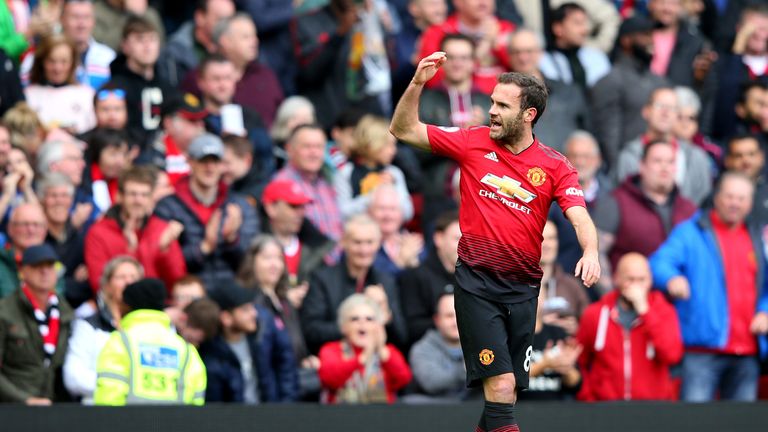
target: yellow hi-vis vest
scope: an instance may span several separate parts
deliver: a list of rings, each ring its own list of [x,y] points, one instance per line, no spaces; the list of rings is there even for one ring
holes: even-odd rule
[[[203,405],[206,386],[206,369],[196,349],[173,331],[170,326],[170,319],[163,311],[147,310],[136,310],[126,315],[121,322],[122,330],[113,332],[101,352],[97,362],[97,383],[94,395],[94,405],[170,404]]]

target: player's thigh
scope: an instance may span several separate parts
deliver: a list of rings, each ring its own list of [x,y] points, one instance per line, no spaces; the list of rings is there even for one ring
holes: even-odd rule
[[[461,344],[467,370],[467,381],[470,386],[478,385],[486,378],[512,372],[512,366],[510,354],[508,349],[507,326],[507,311],[505,305],[493,302],[458,288],[455,292],[455,307]]]
[[[529,382],[529,373],[531,364],[532,346],[535,327],[538,297],[534,297],[529,300],[523,302],[506,305],[509,312],[507,321],[508,349],[512,365],[512,369],[515,375],[517,390],[527,389]]]

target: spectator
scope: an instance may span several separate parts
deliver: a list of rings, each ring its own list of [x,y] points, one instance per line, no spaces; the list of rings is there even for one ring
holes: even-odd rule
[[[412,218],[414,212],[412,202],[406,186],[404,175],[400,168],[393,166],[392,162],[397,151],[396,140],[389,132],[389,122],[383,118],[367,114],[359,123],[355,131],[355,144],[352,149],[351,158],[352,163],[346,165],[335,175],[334,186],[338,195],[338,201],[342,216],[346,218],[358,213],[365,212],[370,204],[373,190],[378,186],[384,184],[391,184],[397,189],[403,220],[408,221]]]
[[[93,31],[93,37],[98,41],[105,44],[114,50],[118,50],[125,39],[124,32],[121,39],[121,31],[131,21],[133,17],[138,17],[156,29],[159,40],[162,44],[165,33],[161,18],[158,13],[153,7],[149,6],[147,0],[141,0],[130,2],[122,0],[103,0],[94,3],[95,25]]]
[[[291,281],[291,286],[307,283],[310,274],[324,263],[324,258],[335,248],[335,242],[324,235],[305,217],[305,206],[311,202],[311,198],[305,195],[298,184],[290,180],[273,180],[265,189],[262,200],[264,215],[263,224],[265,232],[272,233],[280,243],[284,253],[286,269]]]
[[[293,353],[298,365],[299,387],[302,399],[307,400],[319,394],[320,387],[317,372],[319,365],[319,358],[309,353],[302,331],[298,313],[308,288],[308,282],[304,281],[298,284],[289,273],[283,247],[277,238],[270,235],[262,235],[255,238],[240,270],[239,279],[245,286],[256,292],[256,303],[268,309],[274,317],[276,327],[285,330],[290,338]]]
[[[125,286],[120,305],[121,316],[120,331],[113,331],[99,354],[97,362],[97,380],[94,395],[94,405],[111,405],[115,406],[172,403],[188,405],[203,405],[206,388],[206,369],[196,349],[185,341],[170,328],[170,319],[163,311],[166,295],[166,291],[161,281],[156,279],[143,279]],[[131,379],[140,375],[143,379]],[[142,361],[132,360],[140,357]]]
[[[446,19],[442,24],[434,25],[425,30],[422,36],[421,45],[418,58],[423,58],[439,50],[443,37],[450,33],[462,33],[474,39],[476,43],[475,59],[478,66],[474,75],[474,82],[480,90],[487,94],[491,93],[496,83],[496,75],[510,68],[510,61],[508,57],[508,46],[509,34],[516,28],[513,23],[495,17],[495,2],[491,0],[454,0],[453,5],[456,11]],[[443,74],[439,70],[437,75],[427,85],[431,88],[439,85],[443,78]]]
[[[602,252],[607,254],[610,264],[610,268],[614,268],[622,256],[630,252],[638,252],[645,256],[650,256],[666,239],[674,227],[691,217],[697,210],[696,206],[682,195],[675,184],[676,162],[676,151],[670,143],[662,141],[652,141],[643,148],[643,157],[640,164],[639,174],[628,178],[608,197],[599,204],[595,212],[596,218],[595,222],[603,242]]]
[[[186,326],[179,330],[180,335],[189,343],[193,345],[198,349],[204,342],[209,341],[216,337],[219,332],[219,318],[221,311],[216,303],[208,298],[200,298],[191,302],[182,310],[187,319]]]
[[[22,204],[17,207],[11,215],[8,226],[8,238],[6,246],[0,250],[0,298],[6,297],[13,293],[20,285],[19,271],[24,252],[30,247],[44,243],[47,230],[47,224],[44,212],[39,204],[35,202]],[[61,277],[56,284],[56,291],[63,294],[64,282]]]
[[[233,103],[236,81],[236,71],[232,62],[218,54],[205,59],[199,66],[198,84],[202,93],[203,105],[208,114],[205,120],[207,130],[218,135],[232,134],[247,137],[253,144],[254,148],[255,164],[264,175],[271,175],[275,166],[272,143],[268,136],[262,120],[259,114],[249,108]]]
[[[368,112],[382,115],[391,112],[391,91],[390,67],[387,57],[387,29],[371,2],[356,2],[352,0],[331,0],[328,5],[313,12],[297,17],[292,28],[294,49],[299,65],[297,80],[297,91],[311,100],[316,107],[324,107],[318,114],[318,122],[328,129],[341,111],[351,106],[363,109]],[[439,38],[435,45],[439,46]]]
[[[387,340],[384,315],[374,300],[364,294],[357,293],[350,296],[338,306],[338,331],[342,339],[324,344],[320,352],[320,378],[324,391],[322,402],[332,404],[350,404],[393,403],[396,398],[396,392],[411,381],[412,373],[400,351]]]
[[[434,318],[434,329],[427,330],[426,334],[416,342],[410,352],[409,361],[413,371],[413,378],[418,387],[419,397],[408,398],[410,402],[422,401],[427,402],[456,402],[465,399],[468,393],[466,385],[466,374],[454,307],[454,298],[452,293],[444,293],[437,300]]]
[[[712,210],[702,212],[677,227],[651,258],[655,286],[659,287],[673,299],[680,319],[685,351],[682,363],[682,379],[681,398],[685,401],[712,401],[718,393],[721,400],[751,401],[756,399],[759,371],[758,354],[765,355],[765,335],[768,331],[768,290],[764,287],[766,264],[762,243],[762,232],[760,226],[744,223],[751,209],[754,189],[751,179],[739,173],[725,173],[721,177],[715,191]]]
[[[0,6],[0,22],[2,22],[2,33],[0,33],[0,50],[8,55],[13,62],[18,63],[19,58],[27,49],[29,45],[26,36],[21,32],[17,31],[13,16],[8,3],[2,3]]]
[[[272,125],[278,107],[284,98],[283,91],[276,75],[270,67],[259,61],[259,41],[254,23],[250,16],[243,13],[239,13],[231,17],[223,19],[216,25],[214,36],[220,53],[234,64],[237,85],[233,99],[234,103],[250,108],[259,114],[268,129]]]
[[[746,84],[740,91],[738,101],[734,110],[736,117],[735,134],[753,134],[760,140],[762,148],[768,148],[768,135],[763,129],[763,124],[768,122],[768,84],[758,81]]]
[[[711,128],[712,136],[719,140],[726,140],[736,132],[737,116],[733,109],[737,104],[741,90],[751,82],[760,81],[765,81],[768,61],[768,9],[765,5],[753,4],[745,8],[742,13],[737,28],[737,35],[735,44],[720,55],[721,59],[717,65],[718,81],[718,87],[713,116],[717,121],[712,122]]]
[[[71,222],[74,228],[86,230],[89,225],[94,222],[99,213],[92,196],[91,190],[83,184],[83,176],[86,165],[83,154],[83,150],[77,142],[70,140],[52,140],[45,143],[40,147],[37,157],[37,172],[51,174],[59,173],[66,176],[75,189],[74,201],[70,211],[72,215]]]
[[[346,222],[344,235],[341,242],[344,253],[342,261],[335,265],[318,269],[310,278],[309,290],[300,310],[302,327],[310,352],[315,353],[324,343],[341,339],[340,330],[335,322],[337,318],[337,309],[344,299],[353,293],[364,293],[373,297],[387,299],[387,307],[382,311],[387,332],[387,340],[399,346],[404,346],[407,341],[407,328],[401,310],[398,291],[395,282],[387,275],[376,270],[372,265],[381,242],[381,233],[376,222],[366,215],[356,215]]]
[[[295,94],[295,82],[297,66],[292,55],[293,51],[291,40],[291,23],[295,15],[299,13],[297,5],[277,0],[239,0],[238,4],[242,10],[250,15],[258,30],[260,56],[265,64],[269,66],[275,73],[285,94],[290,95]],[[305,5],[309,2],[301,2]]]
[[[576,169],[579,177],[579,183],[584,193],[585,202],[592,218],[596,217],[595,212],[597,205],[609,195],[613,188],[613,184],[605,173],[601,172],[602,158],[598,144],[593,135],[583,130],[575,130],[565,141],[564,154]],[[550,211],[549,217],[556,225],[558,232],[559,247],[556,259],[566,273],[574,272],[576,264],[581,257],[582,252],[572,225],[564,216],[559,206],[553,206]],[[596,290],[590,290],[589,293],[596,293]],[[601,264],[602,269],[606,267]]]
[[[590,106],[593,118],[595,136],[600,144],[605,164],[611,170],[615,171],[618,163],[619,154],[624,145],[641,134],[646,126],[645,121],[641,116],[642,107],[646,104],[654,90],[667,84],[666,79],[653,74],[649,68],[653,53],[653,41],[652,37],[653,23],[641,16],[634,16],[625,20],[620,27],[615,49],[616,55],[611,72],[596,83],[590,92]]]
[[[58,35],[45,38],[37,45],[35,52],[35,60],[31,68],[29,79],[30,84],[24,89],[25,97],[31,108],[36,111],[42,123],[49,129],[57,127],[62,128],[72,133],[82,133],[92,128],[96,123],[93,107],[94,90],[86,84],[79,84],[76,80],[76,69],[79,58],[75,44],[65,36]]]
[[[161,167],[168,175],[171,184],[175,184],[179,179],[189,174],[189,165],[187,159],[187,151],[192,140],[205,132],[204,119],[208,114],[199,99],[190,93],[172,95],[166,99],[161,111],[162,119],[161,125],[162,131],[157,137],[148,157],[157,166]]]
[[[93,132],[89,146],[89,163],[84,172],[83,184],[87,186],[99,213],[105,213],[115,201],[118,191],[118,181],[123,172],[129,168],[131,162],[129,154],[129,146],[126,135],[122,131],[110,129],[100,129]]]
[[[277,147],[284,148],[290,136],[296,127],[306,124],[315,124],[317,121],[313,104],[306,98],[302,96],[291,96],[282,101],[278,109],[270,130],[270,136]]]
[[[653,32],[653,58],[650,64],[650,71],[657,75],[667,77],[671,83],[696,89],[705,101],[714,98],[715,77],[709,73],[717,57],[709,42],[696,28],[683,21],[683,15],[682,0],[648,0],[648,7],[649,17],[657,24]]]
[[[232,280],[252,238],[259,231],[259,225],[253,209],[242,197],[229,191],[221,179],[222,171],[223,144],[218,137],[205,133],[192,140],[188,151],[190,167],[190,175],[179,180],[175,186],[176,193],[163,199],[157,204],[155,214],[166,221],[176,221],[185,227],[179,239],[188,272],[200,277],[208,290],[214,289],[221,284],[225,284]]]
[[[235,6],[233,0],[200,0],[196,2],[192,20],[183,23],[179,29],[169,37],[168,43],[163,47],[160,64],[163,76],[172,86],[179,86],[189,72],[193,71],[205,56],[215,53],[217,49],[213,36],[215,26],[223,19],[230,17],[235,14]]]
[[[441,69],[444,71],[441,85],[423,92],[419,109],[419,116],[422,122],[443,126],[453,126],[465,128],[489,123],[488,113],[491,103],[489,96],[478,89],[473,83],[475,43],[473,39],[463,34],[446,34],[440,45],[440,50],[446,53],[448,59]]]
[[[562,8],[566,3],[575,4],[584,10],[587,16],[586,31],[588,36],[585,45],[599,49],[606,53],[610,52],[613,47],[622,17],[618,13],[609,0],[553,0],[549,2],[550,12],[544,11],[545,5],[539,2],[528,2],[524,0],[514,0],[517,9],[527,27],[541,34],[545,34],[549,31],[554,32],[553,25],[557,20],[555,11]],[[556,34],[547,35],[548,47],[557,38]]]
[[[60,20],[63,35],[75,43],[77,55],[73,59],[82,59],[76,62],[76,78],[79,83],[90,87],[95,91],[110,79],[109,65],[114,59],[117,53],[111,48],[93,39],[92,34],[95,26],[94,5],[93,0],[71,0],[63,2]],[[29,75],[34,63],[34,53],[25,57],[20,66],[22,81],[26,87],[29,83]]]
[[[152,214],[152,193],[155,186],[155,176],[145,167],[133,167],[121,176],[118,188],[117,203],[97,222],[90,228],[85,241],[85,261],[88,268],[88,276],[94,293],[98,292],[100,279],[104,267],[113,256],[126,255],[136,258],[143,266],[147,277],[162,279],[169,293],[174,283],[186,273],[186,268],[183,255],[177,239],[184,227],[174,221],[168,222]]]
[[[558,310],[547,308],[549,289],[541,289],[539,293],[532,349],[530,357],[530,379],[529,388],[520,394],[520,399],[527,400],[569,400],[573,398],[581,383],[581,373],[577,366],[577,360],[583,348],[578,344],[574,338],[570,338],[565,329],[561,326],[546,323],[560,319]]]
[[[565,2],[551,12],[551,21],[550,30],[553,37],[553,46],[549,46],[540,63],[541,72],[546,78],[567,84],[576,83],[586,94],[588,89],[595,85],[602,77],[608,74],[611,68],[611,64],[605,52],[609,51],[610,47],[605,45],[603,50],[587,45],[590,34],[590,18],[585,8],[576,2]],[[618,20],[611,30],[615,33],[618,28]],[[603,4],[602,9],[607,9],[608,5]],[[592,0],[592,4],[601,3]]]
[[[58,256],[62,258],[64,285],[64,292],[67,302],[75,309],[92,298],[92,292],[88,283],[88,271],[84,261],[84,247],[85,231],[75,226],[72,222],[73,216],[70,212],[74,202],[75,189],[68,177],[60,173],[50,173],[37,184],[37,191],[47,222],[47,233],[45,242],[52,247]]]
[[[187,317],[184,310],[190,303],[198,299],[206,297],[206,289],[202,281],[197,276],[191,275],[185,275],[175,281],[170,291],[168,306],[163,310],[170,316],[172,325],[177,329],[178,333],[188,340],[185,335],[187,328]],[[193,345],[198,347],[199,343]]]
[[[392,185],[382,184],[374,189],[371,193],[371,201],[367,212],[378,225],[382,234],[381,246],[373,263],[374,268],[395,278],[404,270],[418,267],[424,256],[424,239],[421,234],[409,232],[402,227],[404,222],[398,192]]]
[[[578,129],[590,129],[590,116],[584,90],[575,82],[567,83],[546,78],[539,68],[543,52],[543,42],[540,36],[527,29],[521,28],[511,34],[509,43],[511,67],[513,71],[533,75],[545,83],[549,91],[547,108],[538,120],[535,131],[537,139],[557,150],[562,150],[566,139],[571,132]]]
[[[697,204],[702,202],[710,193],[712,180],[711,173],[711,165],[705,152],[687,141],[677,140],[674,135],[674,130],[678,120],[678,112],[679,108],[674,88],[662,87],[653,91],[647,103],[643,108],[642,115],[647,124],[647,128],[640,136],[625,144],[619,155],[618,164],[616,168],[616,180],[621,184],[627,177],[637,173],[644,147],[656,139],[670,143],[675,150],[676,175],[675,181],[682,195]]]
[[[27,155],[22,149],[14,147],[9,150],[8,155],[8,162],[6,165],[6,173],[3,179],[2,192],[0,195],[0,219],[4,228],[8,219],[13,210],[20,205],[26,203],[39,203],[33,189],[34,173],[28,161]]]
[[[21,101],[16,104],[3,115],[2,122],[8,129],[11,134],[11,145],[24,149],[32,155],[36,155],[39,148],[45,139],[46,131],[35,111],[25,102]]]
[[[704,151],[710,159],[710,172],[714,179],[722,166],[723,153],[723,149],[718,145],[711,141],[709,137],[705,136],[700,129],[701,102],[698,96],[691,88],[679,86],[674,89],[677,97],[678,105],[678,118],[673,129],[674,138],[683,141],[690,143]]]
[[[0,174],[4,176],[7,172],[8,167],[9,163],[9,158],[12,147],[11,142],[11,133],[8,127],[1,122],[0,123]]]
[[[20,260],[20,274],[24,283],[16,292],[0,300],[0,334],[4,334],[0,348],[0,401],[22,403],[29,405],[50,405],[52,401],[66,399],[55,386],[56,376],[62,367],[67,349],[73,312],[65,300],[54,292],[57,282],[56,265],[58,258],[50,246],[39,244],[25,249]]]
[[[139,139],[140,150],[144,151],[152,140],[152,136],[161,124],[160,107],[173,89],[158,73],[157,63],[160,50],[162,33],[154,23],[146,18],[131,15],[127,20],[122,32],[121,52],[110,65],[112,79],[107,85],[124,90],[128,115],[127,130]],[[106,3],[96,3],[107,8]]]
[[[407,10],[408,16],[401,15],[402,19],[402,26],[400,30],[395,36],[395,68],[392,73],[393,77],[393,99],[398,99],[407,86],[415,72],[416,58],[422,34],[429,27],[443,24],[447,18],[448,8],[448,0],[410,0],[402,3],[407,3]]]
[[[359,122],[365,114],[364,112],[356,109],[348,109],[341,113],[334,123],[330,133],[331,140],[329,141],[328,156],[325,163],[331,168],[333,175],[347,163],[355,142],[354,136],[354,132]]]
[[[622,256],[615,269],[614,281],[616,289],[605,295],[599,302],[589,306],[582,317],[577,338],[583,349],[579,358],[579,366],[584,375],[578,398],[583,401],[631,400],[670,400],[675,398],[668,370],[681,359],[683,350],[679,323],[675,311],[659,291],[651,291],[652,281],[648,260],[637,252]]]
[[[754,185],[753,207],[749,215],[750,220],[762,226],[768,224],[768,187],[765,176],[765,152],[756,138],[750,135],[736,135],[729,140],[726,149],[725,170],[738,172],[751,179]]]
[[[286,152],[288,159],[286,166],[276,173],[275,180],[291,180],[298,183],[305,195],[312,199],[312,203],[305,205],[305,216],[325,235],[335,241],[341,239],[342,229],[342,219],[337,200],[336,192],[322,171],[327,142],[326,135],[319,125],[308,124],[297,126],[290,135],[286,144]]]
[[[541,290],[546,292],[546,298],[543,309],[546,314],[545,323],[560,327],[569,335],[574,335],[578,328],[578,321],[584,310],[590,303],[584,288],[578,279],[571,274],[564,271],[557,262],[558,242],[558,231],[556,225],[549,219],[544,227],[540,263],[543,273],[541,284]]]
[[[457,250],[461,232],[459,228],[458,211],[449,211],[442,214],[437,218],[433,237],[434,249],[418,267],[406,270],[401,274],[398,282],[405,320],[408,327],[409,345],[414,343],[423,337],[428,330],[434,328],[433,318],[437,315],[437,304],[442,295],[453,293],[456,283],[454,276],[455,264],[458,258]]]
[[[232,191],[243,195],[251,206],[256,207],[258,201],[261,197],[268,178],[260,171],[260,167],[254,163],[253,152],[253,145],[247,138],[235,135],[225,135],[222,140],[224,145],[224,155],[223,159],[224,169],[223,180],[228,185]]]
[[[124,289],[129,284],[136,282],[143,277],[143,269],[140,263],[133,258],[125,256],[117,256],[108,262],[100,279],[100,287],[95,307],[88,308],[91,313],[74,321],[72,325],[72,334],[63,367],[63,377],[66,388],[72,396],[79,398],[83,404],[93,405],[93,395],[97,380],[97,360],[100,352],[108,340],[111,333],[116,330],[121,319],[120,306]]]
[[[296,368],[296,363],[287,334],[275,326],[274,318],[267,309],[253,304],[254,293],[237,285],[219,286],[210,294],[221,310],[220,317],[221,335],[200,347],[207,367],[209,387],[206,393],[206,402],[237,402],[249,404],[256,404],[262,402],[288,402],[296,400],[298,387]]]
[[[91,141],[93,133],[96,129],[103,128],[122,130],[127,126],[127,108],[125,99],[126,95],[124,89],[116,88],[111,85],[106,85],[97,91],[93,99],[93,107],[96,119],[96,123],[95,128],[78,135],[76,137],[86,143]],[[139,138],[132,138],[131,141],[138,142]]]

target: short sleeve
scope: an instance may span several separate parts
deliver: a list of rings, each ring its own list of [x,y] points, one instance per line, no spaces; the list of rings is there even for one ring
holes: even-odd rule
[[[570,208],[576,206],[586,207],[583,191],[578,181],[578,174],[575,168],[565,158],[558,170],[558,178],[556,184],[556,189],[554,195],[557,202],[564,214]]]
[[[459,163],[467,153],[469,138],[469,130],[456,127],[447,127],[427,125],[428,139],[433,153],[453,159]]]

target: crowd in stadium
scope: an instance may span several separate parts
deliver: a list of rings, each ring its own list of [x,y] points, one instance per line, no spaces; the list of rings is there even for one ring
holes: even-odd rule
[[[453,301],[459,230],[460,173],[453,161],[408,147],[389,134],[391,112],[423,57],[442,50],[448,59],[420,97],[420,121],[448,128],[486,126],[497,75],[511,70],[538,77],[550,91],[547,106],[534,129],[537,140],[565,155],[578,172],[583,195],[599,232],[602,272],[600,283],[588,289],[572,274],[582,253],[573,228],[555,204],[542,237],[542,278],[533,348],[526,354],[532,380],[521,400],[753,400],[768,392],[768,380],[761,386],[761,364],[768,353],[768,59],[768,3],[757,0],[197,0],[0,0],[0,402],[40,405],[63,402],[106,405],[209,402],[448,403],[483,398],[477,389],[467,389]],[[546,172],[527,173],[534,187],[546,183]],[[492,350],[477,352],[482,364],[493,362]],[[502,186],[488,184],[488,194],[504,194]],[[485,158],[506,158],[502,147]],[[510,195],[509,207],[526,209]]]

